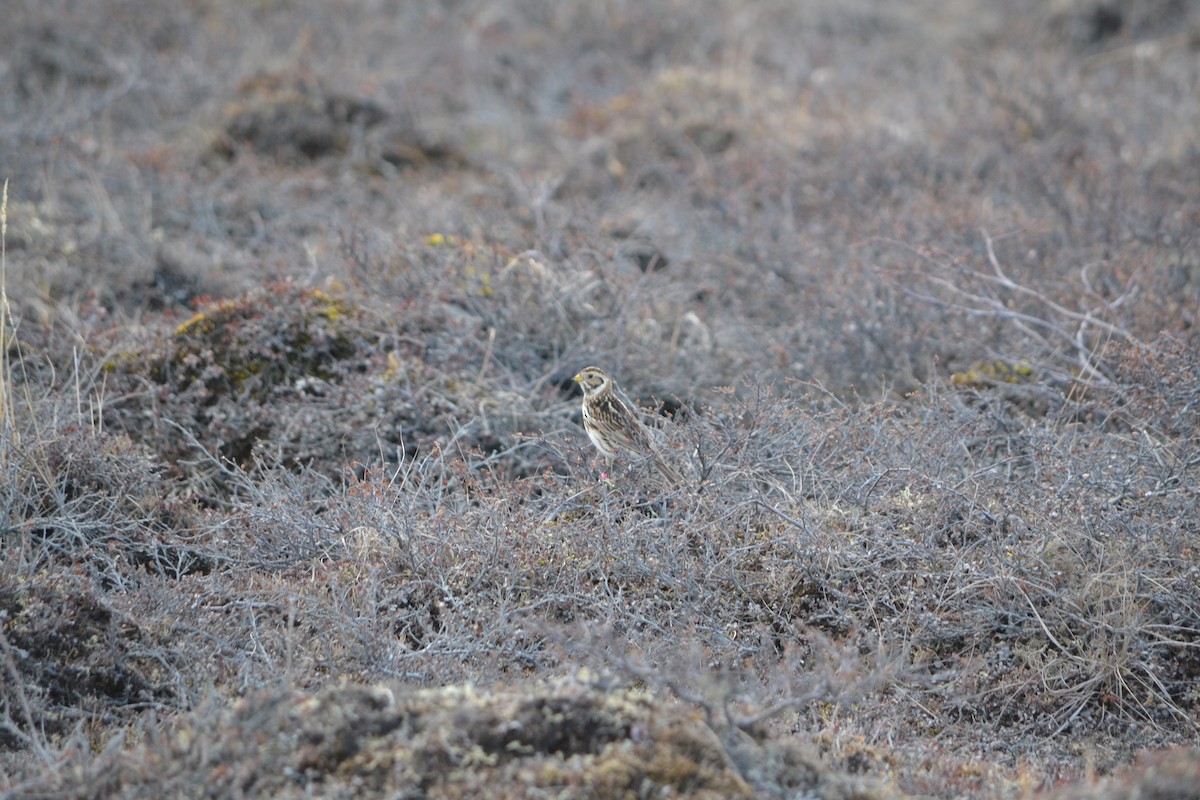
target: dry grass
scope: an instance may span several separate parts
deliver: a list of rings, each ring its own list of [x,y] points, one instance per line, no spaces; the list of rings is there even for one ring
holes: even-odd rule
[[[16,83],[0,97],[0,159],[12,184],[0,209],[0,793],[29,797],[201,795],[205,791],[283,796],[492,796],[1021,797],[1185,786],[1195,771],[1200,701],[1200,484],[1196,128],[1196,14],[1175,3],[1018,5],[1005,17],[984,3],[874,3],[520,4],[340,9],[307,2],[286,6],[90,3],[22,5],[0,32]],[[691,480],[669,493],[637,467],[600,479],[570,378],[583,363],[603,363],[660,421],[668,452]]]

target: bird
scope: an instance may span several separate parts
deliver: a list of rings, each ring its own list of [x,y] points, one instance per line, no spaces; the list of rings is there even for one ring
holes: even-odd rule
[[[618,456],[638,461],[649,458],[663,477],[673,486],[681,485],[683,480],[679,472],[667,461],[654,433],[642,422],[634,405],[621,390],[614,379],[598,366],[588,366],[575,375],[573,380],[581,386],[583,392],[582,411],[584,427],[592,443],[610,464]]]

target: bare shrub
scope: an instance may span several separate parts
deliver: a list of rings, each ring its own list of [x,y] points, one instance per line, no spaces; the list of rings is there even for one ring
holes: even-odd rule
[[[1192,743],[1198,706],[1196,316],[1198,304],[1195,11],[1178,2],[1040,4],[817,2],[340,3],[18,2],[0,30],[0,161],[12,174],[0,322],[0,794],[32,797],[205,792],[577,795],[585,785],[615,794],[1023,797],[1076,782],[1101,791],[1186,785],[1195,754],[1185,748],[1104,783],[1140,751]],[[600,363],[654,418],[684,484],[668,489],[640,464],[601,469],[580,427],[574,372]]]

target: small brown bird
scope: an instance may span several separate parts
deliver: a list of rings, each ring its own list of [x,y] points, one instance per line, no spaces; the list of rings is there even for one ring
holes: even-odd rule
[[[588,366],[573,377],[583,390],[582,416],[585,429],[591,441],[610,464],[614,458],[619,456],[635,461],[651,459],[658,470],[673,487],[684,483],[679,473],[665,458],[655,435],[640,419],[635,407],[619,388],[614,380],[598,367]]]

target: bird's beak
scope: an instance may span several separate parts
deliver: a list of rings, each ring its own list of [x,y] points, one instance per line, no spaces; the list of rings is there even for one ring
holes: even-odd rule
[[[584,380],[582,373],[579,373],[574,376],[573,381],[581,384]]]

